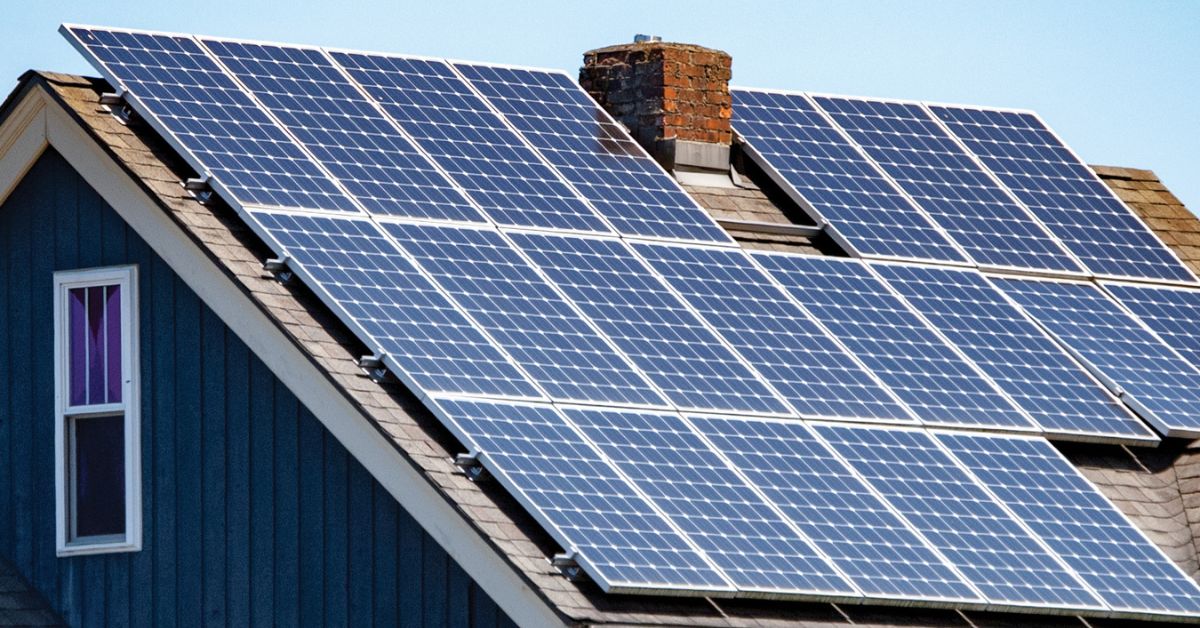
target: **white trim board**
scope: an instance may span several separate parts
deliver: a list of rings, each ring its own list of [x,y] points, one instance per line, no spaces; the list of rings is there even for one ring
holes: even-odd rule
[[[0,157],[0,203],[47,147],[52,146],[119,215],[274,373],[339,441],[517,625],[526,628],[567,628],[569,619],[559,614],[454,506],[402,453],[308,356],[225,271],[216,265],[203,251],[63,107],[37,87],[27,94],[0,127],[0,147],[9,147]]]

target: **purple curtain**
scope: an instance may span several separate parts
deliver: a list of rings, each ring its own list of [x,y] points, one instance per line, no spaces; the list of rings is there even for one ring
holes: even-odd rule
[[[106,320],[107,328],[106,336],[107,340],[107,403],[119,403],[122,399],[122,363],[120,285],[107,286]]]
[[[86,298],[84,289],[71,289],[68,296],[69,322],[68,338],[69,350],[69,405],[83,405],[87,403],[86,390],[86,323],[87,319],[85,305]]]

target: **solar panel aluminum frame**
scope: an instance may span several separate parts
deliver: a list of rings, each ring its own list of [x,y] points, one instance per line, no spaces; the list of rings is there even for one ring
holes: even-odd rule
[[[824,119],[871,168],[929,224],[930,228],[941,236],[965,261],[961,262],[935,259],[920,259],[919,261],[941,265],[974,266],[974,261],[950,235],[886,173],[822,108],[816,105],[812,97],[829,95],[789,90],[737,87],[736,90],[773,94],[780,94],[801,97]],[[865,259],[904,260],[915,259],[904,256],[865,254],[852,244],[849,239],[838,231],[835,221],[828,219],[791,184],[753,145],[735,130],[735,137],[740,141],[741,147],[781,190],[792,200],[852,257]]]
[[[521,139],[573,191],[622,239],[643,240],[659,242],[683,242],[740,248],[740,244],[735,241],[707,210],[699,205],[670,172],[665,169],[645,148],[630,135],[626,126],[615,120],[607,110],[597,104],[595,109],[603,119],[621,131],[640,155],[654,164],[653,169],[662,175],[684,196],[692,201],[694,209],[714,228],[725,234],[727,238],[724,242],[623,233],[612,227],[611,221],[594,206],[550,161],[487,97],[482,94],[474,84],[461,73],[458,66],[469,66],[515,70],[560,75],[577,84],[577,78],[564,70],[531,67],[518,65],[446,59],[438,59],[449,65],[458,77],[464,80],[475,94],[479,96]],[[588,234],[584,232],[559,230],[556,233]],[[537,230],[529,227],[507,227],[511,229]]]
[[[1141,527],[1134,522],[1122,509],[1117,507],[1086,475],[1057,448],[1051,445],[1047,448],[1053,450],[1066,466],[1105,500],[1125,525],[1136,532],[1158,555],[1164,563],[1173,566],[1185,579],[1192,580]],[[938,438],[937,434],[955,434],[947,430],[930,430],[933,439],[944,452],[954,460],[980,486],[1026,529],[1028,528],[1024,521],[1015,515],[1007,505],[961,460]],[[1152,612],[1141,613],[1129,611],[1114,610],[1110,607],[1106,613],[1096,613],[1095,616],[1117,619],[1147,619],[1161,621],[1188,621]],[[1045,441],[1040,437],[1009,434],[975,434],[998,439]],[[1068,571],[1076,576],[1086,589],[1103,602],[1103,598],[1072,569],[1064,564]],[[1066,563],[1057,553],[1047,549],[1060,563]],[[1042,545],[1047,545],[1040,537],[1030,531],[1031,535]],[[1196,615],[1185,615],[1185,617],[1200,617],[1200,613]]]
[[[860,368],[862,372],[908,414],[912,421],[903,424],[921,425],[921,421],[916,413],[856,355],[818,319],[752,255],[738,250],[736,254],[741,254],[785,300],[797,309],[856,365]],[[719,337],[728,348],[745,363],[753,368],[752,364],[701,312],[694,308],[666,277],[653,268],[653,265],[638,254],[639,258],[670,291],[675,296],[715,334]],[[768,385],[770,390],[791,407],[797,418],[817,420],[843,420],[851,422],[863,422],[889,424],[896,424],[894,420],[884,419],[872,420],[861,417],[847,417],[811,416],[801,412],[796,408],[755,368],[753,372]],[[703,245],[659,242],[655,245],[685,248],[709,249],[730,252],[726,247],[707,247]],[[725,416],[722,414],[709,412],[699,416]],[[696,414],[691,410],[680,410],[687,413]]]
[[[1073,577],[1083,589],[1092,594],[1103,605],[1098,607],[1066,607],[1050,604],[1021,604],[988,602],[978,609],[961,606],[955,606],[963,610],[977,610],[1026,614],[1079,615],[1106,617],[1110,615],[1110,609],[1105,605],[1102,598],[1055,552],[987,486],[940,441],[937,434],[972,434],[1005,438],[1018,438],[1030,440],[1043,439],[1035,435],[1009,434],[971,430],[952,430],[933,428],[871,425],[868,429],[894,431],[925,433],[939,450],[982,491],[996,504],[1066,573]],[[828,450],[883,503],[960,576],[983,600],[987,599],[972,581],[966,578],[959,569],[913,524],[847,460],[812,427],[823,425],[838,428],[854,427],[839,423],[808,421],[809,431]]]
[[[924,216],[942,232],[976,268],[985,271],[1040,275],[1083,277],[1091,276],[1085,265],[1007,188],[962,142],[945,124],[932,113],[925,102],[890,98],[860,97],[806,92],[812,105],[839,129],[842,133],[877,170],[913,205],[919,208]],[[835,121],[832,114],[824,110],[817,102],[818,98],[853,100],[889,104],[915,106],[925,113],[936,127],[943,131],[948,139],[962,150],[964,155],[1006,196],[1047,239],[1054,243],[1061,253],[1077,265],[1080,270],[1075,272],[1036,269],[1020,266],[986,264],[976,260],[942,227],[931,213],[927,212],[918,200],[910,195],[878,162]],[[953,265],[945,261],[940,264]]]
[[[1076,258],[1093,278],[1122,281],[1159,283],[1194,287],[1195,283],[1200,283],[1200,276],[1181,260],[1173,248],[1165,244],[1159,236],[1145,222],[1140,216],[1112,191],[1078,153],[1068,145],[1050,125],[1035,111],[1020,108],[986,107],[972,105],[948,104],[924,100],[921,104],[932,114],[931,107],[942,107],[1023,115],[1028,115],[1034,118],[1079,164],[1083,165],[1089,176],[1106,194],[1119,203],[1138,225],[1166,250],[1172,259],[1192,277],[1192,282],[1182,282],[1166,279],[1124,275],[1114,275],[1103,273],[1093,273],[1072,251],[1072,256]],[[941,120],[936,116],[932,116],[946,129],[950,135],[963,146],[964,150],[982,164],[982,159],[967,147],[964,142]],[[984,165],[984,170],[994,178],[999,177]],[[1008,186],[1002,185],[1003,188],[1013,194]],[[1065,243],[1055,236],[1065,248]],[[1039,219],[1039,224],[1045,224]]]
[[[193,35],[131,29],[122,29],[63,23],[59,29],[60,34],[96,69],[109,84],[122,92],[123,98],[160,137],[193,168],[215,193],[236,209],[240,209],[242,204],[234,193],[217,177],[212,175],[205,163],[201,160],[152,113],[136,94],[126,89],[124,84],[75,36],[71,29],[93,29],[154,36],[184,38],[192,41],[220,68],[261,112],[273,122],[292,142],[297,150],[305,155],[345,195],[345,190],[309,152],[245,88]],[[251,205],[267,209],[294,209],[300,211],[304,209],[269,205]],[[361,206],[350,196],[346,195],[364,216]],[[353,212],[341,211],[336,213],[358,215]]]
[[[1130,420],[1141,421],[1139,414],[1129,410],[1126,400],[1113,393],[1113,387],[1121,388],[1107,378],[1101,379],[1087,361],[1061,341],[1015,302],[999,287],[992,285],[996,292],[1010,304],[1018,315],[1042,332],[1049,340],[1062,349],[1066,358],[1073,364],[1111,401],[1129,415]],[[1157,438],[1139,439],[1119,436],[1105,437],[1082,431],[1048,431],[1026,412],[1012,396],[1002,390],[999,384],[987,375],[987,381],[998,390],[1038,427],[1041,436],[1057,440],[1154,447],[1161,441]],[[983,369],[971,360],[922,312],[872,267],[872,275],[888,286],[889,290],[897,297],[942,339],[981,373]],[[925,268],[929,266],[908,262],[877,261],[866,265],[886,265]],[[988,434],[1006,433],[1019,435],[1031,433],[1011,430],[987,429]],[[1006,276],[1013,278],[1028,279],[1032,276],[1024,273],[1014,273]],[[1004,276],[997,273],[985,274],[979,271],[983,278]],[[946,267],[951,272],[970,272],[965,269]],[[1091,283],[1082,280],[1078,283]]]
[[[746,369],[783,407],[788,409],[788,414],[743,412],[732,410],[718,410],[699,408],[679,408],[670,398],[650,377],[638,370],[667,401],[671,408],[679,412],[698,412],[716,416],[749,416],[799,418],[795,411],[782,395],[698,312],[636,250],[627,240],[652,242],[656,244],[672,243],[695,247],[699,245],[695,242],[655,238],[628,238],[624,235],[614,236],[605,236],[563,231],[551,232],[517,228],[501,229],[503,234],[516,234],[525,233],[606,241],[618,244],[656,281],[708,332],[715,338],[720,346],[727,350],[737,363]],[[531,264],[545,277],[545,271],[531,260]],[[561,289],[554,280],[546,279],[561,294]],[[584,318],[594,327],[596,323],[585,314]],[[737,248],[714,246],[723,250],[741,250]],[[520,247],[514,247],[522,251],[522,257],[529,258]]]
[[[386,368],[423,402],[431,398],[430,392],[423,389],[396,363],[395,359],[374,342],[373,336],[368,333],[307,270],[302,262],[288,255],[287,251],[269,231],[250,215],[250,211],[239,209],[238,213],[243,222],[279,256],[288,259],[288,270],[301,280],[336,317],[376,356],[381,357]],[[397,255],[402,257],[458,312],[502,355],[515,370],[524,376],[531,386],[541,393],[540,397],[487,396],[479,398],[527,401],[544,401],[548,398],[544,391],[504,349],[464,311],[424,269],[393,241],[392,237],[367,216],[366,220],[376,227],[380,235],[395,247]],[[289,212],[269,212],[276,214],[347,220],[364,220],[362,216],[339,216],[326,213],[293,211]]]
[[[728,584],[728,588],[699,589],[680,587],[667,587],[649,588],[624,586],[604,579],[599,569],[589,561],[586,555],[577,551],[546,514],[532,503],[517,484],[504,471],[491,461],[486,450],[481,450],[474,441],[437,402],[439,398],[449,400],[482,401],[478,398],[453,395],[436,395],[423,400],[426,406],[459,441],[470,448],[469,453],[475,455],[479,461],[538,523],[567,553],[573,553],[576,561],[606,594],[666,595],[684,597],[705,597],[728,598],[739,597],[739,592],[720,567],[714,564],[705,552],[645,495],[637,485],[561,411],[558,407],[577,407],[581,409],[596,409],[568,404],[524,404],[544,407],[554,412],[594,453],[668,524],[714,572],[720,575]],[[489,399],[485,402],[500,405],[517,405],[511,402]]]
[[[1083,355],[1057,336],[1050,328],[1028,312],[1000,287],[995,286],[1006,299],[1040,327],[1072,357],[1138,416],[1164,436],[1193,439],[1200,438],[1200,431],[1172,429],[1158,417],[1136,397],[1124,389],[1121,385],[1106,374]],[[1033,277],[1016,275],[989,274],[985,275],[988,279],[1034,281],[1049,283],[1072,284],[1082,285],[1098,288],[1100,292],[1140,327],[1182,361],[1191,366],[1200,375],[1200,367],[1193,365],[1117,299],[1098,282]],[[1174,283],[1161,285],[1180,285]]]
[[[570,404],[584,407],[625,408],[655,412],[677,409],[665,392],[656,384],[596,325],[562,289],[547,276],[544,270],[533,262],[523,250],[513,243],[504,229],[478,224],[433,222],[429,221],[395,217],[377,217],[376,222],[383,224],[434,226],[464,230],[485,231],[496,233],[545,283],[614,354],[624,361],[631,371],[642,377],[650,389],[657,393],[664,401],[664,405],[627,404],[612,402],[601,403],[589,400],[555,400],[547,393],[545,398],[556,404]],[[401,243],[393,242],[419,270],[441,289],[441,284],[422,264],[419,259],[412,258]],[[479,329],[485,329],[449,292],[443,290],[454,305]],[[516,232],[568,234],[581,237],[585,232],[521,228]],[[505,355],[512,359],[502,345],[492,340],[496,347],[502,350]],[[395,240],[394,236],[381,228],[381,232],[390,240]],[[541,390],[541,386],[521,368],[522,372]],[[519,364],[513,359],[514,364]]]

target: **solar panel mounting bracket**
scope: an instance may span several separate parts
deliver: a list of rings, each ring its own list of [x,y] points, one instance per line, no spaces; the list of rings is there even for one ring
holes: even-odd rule
[[[471,481],[478,481],[488,479],[491,477],[479,458],[480,452],[475,449],[470,452],[456,455],[454,459],[454,464],[460,471],[464,475]]]
[[[185,190],[191,193],[196,200],[202,204],[207,204],[213,200],[214,191],[211,185],[211,178],[207,174],[199,178],[190,178],[182,183]]]
[[[285,285],[295,276],[289,265],[291,261],[291,257],[286,255],[280,258],[271,258],[265,261],[262,265],[263,270],[273,275],[276,280]]]
[[[366,371],[368,375],[372,380],[377,382],[381,380],[385,377],[388,370],[383,360],[383,353],[363,356],[358,359],[356,363],[360,368]]]
[[[137,115],[126,97],[129,92],[122,86],[118,91],[101,94],[99,98],[99,104],[108,107],[110,114],[114,116],[122,125],[128,125]]]
[[[125,97],[127,92],[124,88],[120,88],[117,92],[102,93],[99,98],[99,104],[111,107],[118,106],[125,104]]]
[[[589,579],[577,560],[577,552],[572,552],[554,555],[550,561],[552,566],[560,571],[560,572],[569,582],[578,582],[585,581]]]

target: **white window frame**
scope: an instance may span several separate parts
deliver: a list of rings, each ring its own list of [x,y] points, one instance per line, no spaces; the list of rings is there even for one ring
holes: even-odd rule
[[[54,291],[55,449],[56,548],[58,557],[136,551],[142,550],[142,524],[140,408],[140,362],[138,320],[137,267],[130,266],[55,272],[54,277]],[[73,459],[69,450],[68,430],[74,417],[123,413],[124,419],[125,506],[125,534],[72,540],[69,534],[73,492],[68,484],[72,479],[67,470]],[[74,407],[69,406],[70,377],[69,356],[69,289],[120,285],[121,333],[122,402]]]

